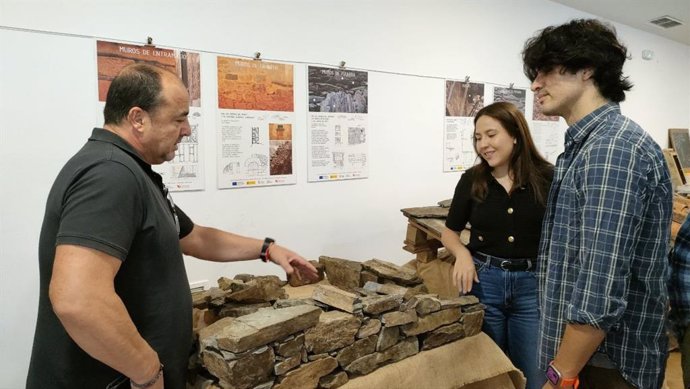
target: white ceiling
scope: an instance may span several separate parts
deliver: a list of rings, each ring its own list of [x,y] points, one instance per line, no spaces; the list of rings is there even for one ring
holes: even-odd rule
[[[550,0],[575,9],[596,15],[609,20],[623,24],[657,35],[685,44],[690,46],[690,0]],[[664,16],[670,16],[682,22],[683,25],[665,29],[649,23],[649,21]]]

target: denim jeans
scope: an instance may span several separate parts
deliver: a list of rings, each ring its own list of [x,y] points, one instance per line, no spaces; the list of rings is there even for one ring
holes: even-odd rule
[[[537,359],[538,322],[537,283],[534,271],[507,271],[500,268],[474,258],[475,264],[480,282],[473,285],[472,292],[486,307],[484,321],[482,330],[493,339],[498,346],[503,350],[517,368],[522,371],[527,380],[526,389],[541,389],[546,381],[545,373],[538,368]]]

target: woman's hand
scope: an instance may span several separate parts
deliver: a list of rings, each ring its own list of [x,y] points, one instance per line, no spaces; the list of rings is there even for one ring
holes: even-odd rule
[[[453,283],[458,289],[461,294],[467,294],[472,290],[473,282],[479,283],[478,277],[472,257],[468,250],[467,251],[456,256],[453,272]]]

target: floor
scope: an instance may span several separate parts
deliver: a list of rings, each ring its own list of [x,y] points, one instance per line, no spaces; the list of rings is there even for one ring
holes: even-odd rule
[[[665,380],[663,389],[683,389],[682,378],[682,372],[680,364],[680,354],[677,350],[669,353]]]

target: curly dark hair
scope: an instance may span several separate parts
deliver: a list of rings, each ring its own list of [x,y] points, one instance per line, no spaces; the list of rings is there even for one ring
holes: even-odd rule
[[[611,26],[594,19],[577,19],[559,26],[550,26],[540,31],[526,42],[522,53],[524,74],[533,82],[539,72],[547,73],[555,68],[561,66],[561,71],[575,73],[580,70],[589,68],[593,69],[593,79],[602,96],[613,102],[620,102],[625,100],[625,92],[631,89],[633,85],[623,74],[622,69],[626,59],[627,51],[626,47],[618,41],[615,29]]]

